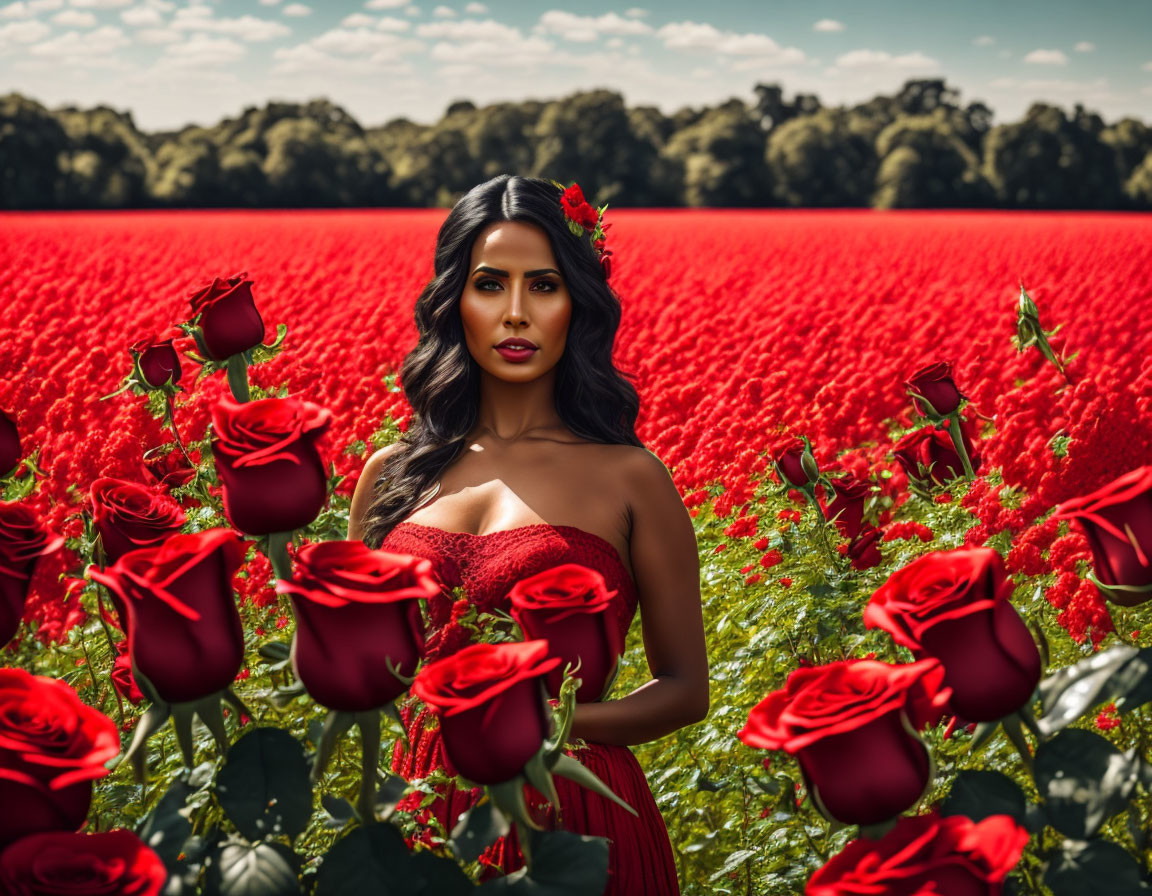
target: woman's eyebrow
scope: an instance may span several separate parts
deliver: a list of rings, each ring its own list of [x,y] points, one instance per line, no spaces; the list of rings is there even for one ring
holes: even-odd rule
[[[482,265],[476,268],[472,273],[484,272],[493,274],[497,276],[506,277],[510,276],[508,271]],[[525,272],[525,277],[533,277],[551,273],[559,275],[559,271],[549,268],[544,269],[534,270]]]

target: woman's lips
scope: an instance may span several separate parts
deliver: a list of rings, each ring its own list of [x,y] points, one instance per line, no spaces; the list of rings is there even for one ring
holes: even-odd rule
[[[524,361],[531,357],[537,349],[524,347],[516,347],[496,346],[496,350],[507,360],[515,362]]]

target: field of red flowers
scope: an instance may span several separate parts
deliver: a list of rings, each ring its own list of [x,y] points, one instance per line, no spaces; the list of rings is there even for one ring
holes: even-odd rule
[[[901,382],[924,363],[952,360],[956,382],[985,419],[979,447],[984,470],[1001,468],[1004,485],[977,484],[963,499],[982,521],[967,533],[970,545],[1010,532],[1009,569],[1036,574],[1048,564],[1060,575],[1047,594],[1073,638],[1098,640],[1112,627],[1106,606],[1074,570],[1087,547],[1077,532],[1055,541],[1056,522],[1032,525],[1047,509],[1149,460],[1152,449],[1152,219],[1138,215],[832,211],[620,210],[613,213],[614,279],[624,309],[616,364],[633,375],[643,403],[637,434],[667,464],[690,508],[712,499],[717,517],[740,516],[767,464],[765,449],[787,434],[807,434],[821,467],[840,467],[875,482],[898,504],[907,497],[906,476],[892,457],[892,431],[910,425],[910,405]],[[254,383],[271,388],[280,383],[336,415],[326,443],[350,494],[364,458],[343,454],[343,447],[372,433],[387,414],[405,427],[408,404],[384,383],[416,341],[411,306],[431,270],[431,252],[444,211],[7,214],[2,217],[0,315],[0,407],[10,413],[48,480],[30,500],[53,531],[75,536],[62,522],[99,475],[138,479],[142,452],[171,438],[131,392],[103,402],[130,369],[129,345],[189,318],[188,294],[217,277],[247,271],[268,329],[287,324],[286,353],[250,371]],[[1068,384],[1035,348],[1019,354],[1011,343],[1021,282],[1036,302],[1057,351],[1072,356]],[[56,577],[74,562],[63,550],[39,565],[29,606],[46,634],[59,633],[71,620]],[[175,407],[180,432],[204,433],[212,403],[228,388],[223,376],[202,380]],[[714,500],[704,487],[725,486]]]

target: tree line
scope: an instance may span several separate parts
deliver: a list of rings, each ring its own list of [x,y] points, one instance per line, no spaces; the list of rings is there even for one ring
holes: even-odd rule
[[[825,107],[815,95],[798,93],[789,102],[778,84],[756,84],[752,104],[734,98],[714,106],[685,107],[668,116],[653,106],[627,107],[620,93],[602,88],[549,101],[502,102],[480,107],[465,99],[452,103],[438,122],[427,125],[400,118],[366,129],[341,107],[323,98],[303,103],[270,102],[208,127],[189,125],[177,131],[146,133],[136,128],[131,114],[102,105],[87,110],[66,105],[52,110],[16,92],[0,97],[0,209],[395,207],[447,207],[480,181],[505,172],[579,182],[596,203],[624,207],[811,207],[1086,209],[1152,209],[1152,128],[1130,116],[1110,124],[1078,103],[1070,116],[1059,106],[1034,102],[1020,121],[993,125],[993,112],[979,101],[961,106],[958,91],[939,79],[908,80],[894,97],[881,95],[855,106]]]

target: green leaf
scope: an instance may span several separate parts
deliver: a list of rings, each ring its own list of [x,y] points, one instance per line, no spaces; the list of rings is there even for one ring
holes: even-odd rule
[[[419,892],[421,896],[464,896],[473,892],[476,888],[461,868],[449,859],[438,857],[430,851],[424,850],[413,854],[410,863],[415,872],[425,879],[426,884]]]
[[[296,896],[302,892],[296,869],[298,861],[294,852],[283,844],[272,842],[250,844],[230,842],[210,858],[205,883],[205,896]]]
[[[1039,691],[1042,702],[1042,716],[1037,723],[1043,735],[1050,735],[1064,728],[1080,717],[1091,708],[1113,695],[1115,691],[1129,684],[1123,671],[1139,653],[1138,649],[1125,645],[1117,645],[1059,670],[1041,680]],[[1128,671],[1129,676],[1140,669]]]
[[[1049,865],[1044,876],[1044,882],[1056,896],[1133,896],[1150,893],[1150,888],[1143,878],[1140,867],[1129,853],[1116,844],[1108,841],[1096,840],[1091,842],[1065,841],[1063,851]]]
[[[1037,789],[1044,799],[1048,816],[1052,825],[1067,836],[1082,839],[1094,836],[1108,819],[1124,809],[1139,774],[1139,765],[1123,754],[1108,739],[1089,731],[1071,728],[1062,731],[1050,740],[1042,742],[1036,752],[1034,763],[1034,778]]]
[[[1026,825],[1026,799],[1019,785],[1002,773],[988,770],[964,770],[958,773],[941,809],[942,815],[964,815],[977,822],[995,814],[1007,814],[1022,825]]]
[[[215,793],[221,807],[243,836],[254,842],[273,834],[285,834],[294,839],[307,827],[312,811],[312,792],[308,765],[302,745],[288,732],[274,727],[258,727],[239,739],[228,751],[225,762],[216,778]]]
[[[530,850],[533,856],[532,876],[528,875],[527,866],[508,875],[488,882],[478,889],[479,894],[511,893],[520,896],[589,896],[603,893],[608,879],[608,839],[564,831],[528,831],[531,840]]]
[[[719,870],[709,876],[709,880],[714,881],[727,875],[738,868],[750,859],[758,855],[759,850],[755,849],[741,849],[729,855]]]
[[[467,864],[477,860],[484,851],[500,837],[508,833],[510,826],[507,818],[494,805],[490,799],[483,799],[461,815],[451,833],[451,840],[454,851],[460,860]]]
[[[394,825],[387,823],[372,823],[356,829],[336,842],[325,857],[318,874],[314,896],[342,896],[346,894],[377,893],[389,896],[414,896],[426,889],[427,881],[416,869],[402,835]]]
[[[143,822],[137,833],[141,840],[161,858],[170,874],[175,873],[177,859],[187,839],[192,833],[192,826],[188,818],[181,814],[188,797],[196,789],[178,778],[172,785]]]

